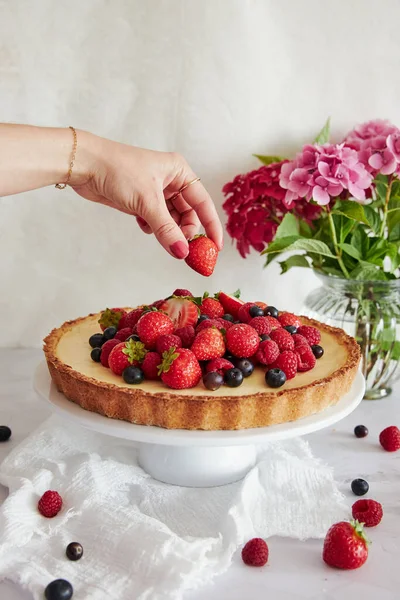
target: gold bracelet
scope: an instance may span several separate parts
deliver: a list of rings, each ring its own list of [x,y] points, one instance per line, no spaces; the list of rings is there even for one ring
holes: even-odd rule
[[[72,170],[73,168],[76,155],[77,145],[77,134],[75,128],[71,126],[69,126],[73,134],[73,146],[72,153],[66,180],[64,183],[58,183],[54,185],[58,189],[65,189],[70,180],[70,179],[72,175]]]

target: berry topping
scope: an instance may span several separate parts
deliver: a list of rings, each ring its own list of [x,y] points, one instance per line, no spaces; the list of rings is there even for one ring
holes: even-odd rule
[[[231,314],[227,313],[223,315],[222,318],[223,319],[227,321],[232,323],[234,322],[234,318]]]
[[[363,479],[359,478],[357,478],[351,482],[351,488],[354,494],[358,496],[362,496],[366,494],[369,490],[369,486],[368,482]]]
[[[70,543],[69,543],[66,549],[66,555],[68,559],[72,561],[76,561],[83,557],[83,548],[81,544],[77,542],[72,542]]]
[[[245,544],[243,548],[241,553],[243,562],[247,565],[250,566],[260,567],[265,565],[267,563],[269,555],[269,551],[268,547],[266,543],[263,539],[259,538],[253,538]]]
[[[289,325],[284,327],[283,328],[291,334],[295,334],[297,332],[297,328],[293,325]]]
[[[208,360],[221,357],[224,355],[226,349],[223,334],[216,328],[212,327],[203,330],[198,333],[191,347],[191,350],[199,361]]]
[[[126,327],[121,329],[116,333],[116,334],[114,338],[122,342],[126,341],[132,334],[132,328]]]
[[[195,332],[194,327],[190,325],[190,326],[183,327],[175,330],[174,334],[181,338],[182,343],[182,347],[187,348],[189,348],[192,344],[194,340],[195,336]]]
[[[322,357],[324,353],[324,350],[322,346],[318,345],[313,345],[312,344],[311,349],[316,359],[318,359]]]
[[[304,336],[297,333],[296,333],[292,335],[293,342],[294,340],[295,347],[302,345],[310,346],[307,340]]]
[[[100,362],[101,358],[102,350],[102,348],[101,348],[95,347],[97,348],[93,348],[90,355],[93,361],[96,362]]]
[[[249,325],[255,329],[258,333],[261,336],[265,334],[268,335],[272,331],[272,327],[267,317],[262,316],[258,316],[253,318],[249,321]]]
[[[234,356],[247,358],[255,354],[258,348],[260,341],[258,334],[250,325],[240,323],[240,324],[232,325],[226,332],[226,342],[227,348]]]
[[[110,353],[108,359],[108,363],[111,370],[117,375],[121,375],[126,368],[131,365],[137,366],[144,358],[147,352],[143,343],[132,341],[122,342],[113,348]]]
[[[302,326],[298,327],[297,333],[305,337],[311,346],[312,345],[317,345],[320,343],[321,337],[319,330],[314,327],[310,326],[306,326],[302,325]]]
[[[136,334],[131,334],[125,341],[133,340],[136,341],[140,341],[140,339],[138,335]]]
[[[185,259],[185,262],[194,270],[200,274],[208,277],[213,273],[218,257],[218,249],[215,243],[210,239],[204,235],[198,235],[189,241],[189,253]]]
[[[89,343],[92,348],[100,348],[104,342],[105,340],[102,333],[94,333],[89,339]]]
[[[118,329],[130,328],[133,329],[137,323],[144,312],[144,308],[137,308],[123,315],[118,325]]]
[[[113,348],[121,343],[120,341],[114,338],[114,339],[109,340],[103,344],[102,349],[101,347],[100,361],[103,366],[107,368],[109,367],[109,356]]]
[[[270,336],[272,340],[276,342],[280,351],[289,350],[293,350],[295,346],[294,342],[290,333],[282,328],[271,331]]]
[[[279,313],[278,309],[273,306],[267,306],[264,310],[264,315],[266,316],[270,316],[276,319],[278,318]]]
[[[216,358],[207,363],[206,368],[206,372],[216,372],[222,375],[228,370],[236,366],[230,361],[225,358]]]
[[[158,368],[162,361],[161,355],[157,353],[159,352],[155,352],[150,351],[146,355],[142,363],[141,364],[141,368],[144,374],[145,379],[150,380],[156,380],[160,379],[158,372]]]
[[[261,340],[262,341],[271,340],[271,337],[269,335],[265,334],[261,334],[260,338]]]
[[[264,312],[263,309],[255,304],[249,308],[249,313],[252,318],[260,317],[264,316]]]
[[[350,522],[341,522],[332,526],[328,531],[324,541],[323,552],[323,561],[330,566],[342,569],[355,569],[360,567],[366,562],[368,555],[368,542],[363,531],[363,526],[357,521]]]
[[[164,334],[171,334],[174,330],[174,323],[170,317],[162,312],[156,311],[151,311],[143,314],[137,324],[137,332],[141,340],[148,349],[155,349],[157,338]]]
[[[172,295],[174,296],[185,297],[193,297],[193,295],[189,290],[185,289],[176,289],[173,293]]]
[[[280,352],[279,348],[276,342],[270,339],[271,340],[266,340],[261,342],[259,347],[256,353],[256,357],[259,362],[264,365],[269,365],[275,362],[279,356]]]
[[[224,376],[224,380],[226,385],[233,388],[238,387],[242,384],[244,377],[242,371],[238,368],[233,368],[226,371]]]
[[[57,579],[48,584],[45,590],[45,596],[46,600],[70,600],[73,595],[73,588],[71,584],[67,580],[61,579]]]
[[[172,347],[179,348],[177,347],[182,347],[182,341],[180,337],[174,334],[170,334],[166,335],[162,335],[157,339],[156,344],[156,349],[157,353],[161,355]]]
[[[200,311],[202,315],[206,315],[212,318],[219,317],[223,317],[224,313],[224,309],[221,304],[218,300],[214,298],[207,297],[204,298],[200,307]]]
[[[128,384],[138,384],[142,382],[144,378],[144,373],[142,369],[136,366],[131,365],[125,368],[122,374],[124,381]]]
[[[207,315],[204,314],[200,315],[200,316],[197,321],[197,325],[198,325],[203,322],[207,320],[210,320],[210,317]]]
[[[241,306],[238,311],[238,320],[243,323],[249,323],[250,321],[253,317],[250,313],[251,308],[257,306],[252,302],[247,302]]]
[[[382,505],[378,502],[374,500],[368,499],[360,499],[355,502],[352,507],[352,514],[353,518],[360,522],[367,527],[374,527],[378,525],[381,521],[383,516],[383,512]]]
[[[235,360],[235,367],[239,369],[242,373],[245,378],[249,377],[253,372],[254,370],[254,365],[252,361],[247,358],[240,358]]]
[[[307,345],[301,345],[295,348],[295,353],[297,357],[297,368],[298,372],[305,372],[313,369],[316,363],[316,358],[311,348]]]
[[[205,374],[203,378],[203,383],[206,389],[213,391],[219,389],[224,382],[224,376],[219,373],[215,371],[210,371]]]
[[[282,327],[292,326],[296,328],[296,329],[302,325],[301,320],[297,316],[292,313],[288,312],[281,312],[277,317]]]
[[[273,365],[273,368],[277,368],[283,370],[288,380],[294,378],[297,372],[297,356],[294,352],[290,351],[283,351]]]
[[[278,329],[282,327],[279,321],[275,318],[271,316],[266,316],[266,318],[268,322],[270,325],[271,330],[273,330]]]
[[[276,388],[281,387],[285,383],[287,379],[285,374],[283,370],[276,368],[268,370],[265,376],[266,383],[271,387]]]
[[[173,351],[172,349],[164,353],[162,362],[159,368],[159,373],[163,382],[168,386],[174,389],[182,389],[191,388],[197,385],[201,378],[202,374],[200,365],[196,357],[191,350],[180,348]]]
[[[52,518],[56,516],[60,511],[62,507],[62,499],[60,495],[57,491],[48,490],[43,494],[38,503],[38,509],[40,513],[44,516],[48,518]]]
[[[215,318],[211,319],[207,318],[207,319],[202,321],[197,325],[196,330],[196,334],[205,329],[213,327],[219,329],[220,331],[224,330],[224,331],[228,329],[234,325],[229,321],[227,321],[222,318]]]
[[[3,425],[1,426],[0,427],[0,442],[4,442],[9,440],[11,436],[12,432],[10,428],[7,426]]]
[[[111,327],[106,328],[103,333],[104,338],[106,341],[114,338],[117,332],[117,328],[114,326],[109,326]]]
[[[235,320],[238,316],[238,311],[244,302],[238,298],[234,296],[228,295],[223,292],[218,292],[220,293],[216,295],[219,301],[222,305],[226,313],[230,314]]]
[[[103,331],[107,328],[111,326],[118,328],[119,323],[121,319],[126,313],[125,309],[119,308],[110,308],[112,309],[107,308],[106,310],[102,312],[100,318],[98,322],[100,326]]]
[[[379,440],[382,447],[387,451],[391,452],[396,451],[400,449],[400,429],[396,426],[390,426],[385,429],[380,433]]]
[[[359,425],[354,428],[354,433],[357,438],[363,438],[367,436],[368,434],[368,430],[366,426],[362,425]]]
[[[195,326],[199,317],[199,310],[196,304],[192,301],[186,298],[178,297],[173,297],[165,300],[160,309],[168,315],[172,321],[175,329],[179,329],[191,325]]]

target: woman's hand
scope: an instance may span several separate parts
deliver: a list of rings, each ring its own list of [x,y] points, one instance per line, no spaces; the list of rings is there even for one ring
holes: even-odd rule
[[[77,193],[87,199],[104,204],[136,217],[139,226],[145,233],[154,234],[162,246],[173,256],[180,259],[185,258],[188,253],[188,240],[197,234],[202,224],[207,234],[221,250],[223,243],[223,235],[222,226],[211,198],[200,181],[188,186],[181,195],[174,197],[179,190],[197,177],[183,157],[178,154],[147,150],[107,140],[85,132],[78,131],[78,150],[76,158],[76,170],[72,177],[70,184]]]

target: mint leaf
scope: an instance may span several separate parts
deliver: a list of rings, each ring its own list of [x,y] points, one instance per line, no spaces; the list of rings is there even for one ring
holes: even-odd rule
[[[360,204],[354,201],[341,201],[338,207],[335,206],[334,211],[333,209],[332,214],[343,215],[353,220],[361,222],[365,224],[369,224],[367,219],[365,215],[364,207]]]
[[[289,236],[299,236],[299,223],[296,217],[292,213],[287,213],[282,220],[276,232],[275,236],[275,240]]]
[[[286,159],[280,156],[269,155],[265,155],[253,154],[253,156],[257,158],[265,165],[269,165],[274,163],[278,163]]]
[[[240,299],[241,294],[241,290],[239,289],[238,289],[232,294],[235,298]]]
[[[346,243],[342,243],[338,245],[345,253],[354,258],[359,261],[362,257],[360,252],[357,248],[350,244]]]
[[[314,141],[314,143],[319,144],[324,144],[328,142],[329,142],[330,132],[330,117],[329,117],[326,122],[325,124],[317,136]]]
[[[309,268],[310,265],[307,259],[304,255],[295,255],[290,257],[286,260],[279,263],[281,268],[281,274],[286,273],[290,268],[295,267],[300,267]]]

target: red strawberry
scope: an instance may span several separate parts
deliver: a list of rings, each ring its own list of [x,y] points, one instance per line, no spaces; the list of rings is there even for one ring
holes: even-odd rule
[[[279,356],[280,352],[278,346],[276,342],[272,340],[266,340],[261,342],[259,347],[255,355],[256,360],[264,365],[269,365],[275,362]]]
[[[318,345],[321,339],[321,335],[319,331],[319,330],[314,327],[310,326],[306,326],[302,325],[302,326],[298,328],[297,333],[305,337],[311,346],[314,345]]]
[[[242,324],[235,324],[226,331],[226,342],[227,348],[234,356],[246,358],[251,356],[256,353],[257,350],[260,343],[260,339],[257,332],[249,325],[241,323]]]
[[[160,309],[170,317],[176,330],[187,326],[196,324],[199,316],[199,310],[195,303],[185,298],[176,298],[172,297],[164,301]]]
[[[298,372],[304,372],[313,369],[316,363],[316,358],[313,353],[310,346],[302,344],[295,348],[295,353],[297,357],[297,368]]]
[[[238,311],[240,307],[245,303],[237,297],[228,295],[223,292],[219,292],[216,296],[222,305],[224,309],[225,313],[230,314],[237,320]]]
[[[189,253],[185,260],[186,263],[194,270],[204,276],[209,276],[213,273],[218,257],[218,249],[215,243],[210,239],[204,235],[198,235],[189,241]]]
[[[355,502],[352,507],[352,514],[353,518],[360,522],[367,527],[373,527],[378,525],[381,521],[383,516],[383,512],[382,505],[378,502],[374,500],[368,499],[360,499]]]
[[[341,522],[337,523],[330,528],[325,538],[323,549],[323,560],[330,566],[342,569],[355,569],[361,567],[366,561],[368,557],[368,541],[365,536],[362,525],[357,520],[350,522]]]
[[[302,324],[301,320],[297,316],[292,313],[288,312],[281,312],[278,317],[279,322],[280,322],[282,327],[290,326],[294,326],[297,328],[301,326]]]
[[[133,310],[123,315],[118,325],[119,330],[129,327],[129,328],[133,329],[139,320],[145,310],[141,307]]]
[[[304,336],[297,333],[292,335],[292,338],[296,347],[303,345],[309,346],[309,344],[307,340]]]
[[[62,499],[60,495],[57,491],[47,490],[41,497],[38,503],[38,509],[40,513],[44,516],[48,518],[52,518],[56,516],[60,511],[62,507]]]
[[[183,348],[189,348],[192,344],[194,340],[195,336],[195,331],[193,326],[189,325],[175,330],[174,334],[181,338],[182,344]]]
[[[161,299],[156,301],[151,304],[150,304],[149,308],[157,308],[155,309],[159,310],[165,301],[165,299]]]
[[[206,315],[211,318],[222,317],[224,314],[224,309],[221,304],[217,299],[208,297],[203,299],[202,303],[200,306],[200,312],[202,315]]]
[[[245,564],[249,566],[254,566],[259,567],[263,566],[267,563],[269,555],[269,551],[268,547],[266,543],[263,539],[259,538],[253,538],[245,544],[242,550],[242,559]]]
[[[247,302],[241,306],[238,311],[238,320],[242,322],[243,323],[249,323],[252,319],[253,318],[250,314],[249,312],[251,307],[255,306],[255,302]]]
[[[182,341],[180,337],[176,335],[172,334],[162,335],[157,339],[156,344],[156,351],[161,355],[172,347],[179,348],[177,347],[182,347]]]
[[[138,365],[144,358],[147,352],[143,343],[132,340],[122,342],[113,348],[109,354],[108,363],[111,370],[117,375],[121,375],[125,368],[131,365]]]
[[[137,324],[137,331],[141,340],[148,349],[154,349],[156,345],[156,340],[160,335],[173,333],[174,325],[170,317],[162,312],[156,311],[150,311],[144,313]]]
[[[206,372],[217,372],[222,375],[228,370],[232,368],[234,368],[234,364],[229,361],[229,360],[222,358],[216,358],[207,363],[206,368]]]
[[[264,310],[266,309],[268,305],[264,302],[260,301],[257,301],[253,304],[257,304],[256,305]]]
[[[112,339],[107,341],[102,345],[101,350],[100,361],[103,366],[107,368],[109,367],[109,363],[108,362],[109,356],[113,348],[121,343],[120,340],[114,338]]]
[[[125,309],[119,308],[110,308],[112,309],[107,308],[106,310],[102,312],[99,321],[100,326],[103,331],[107,328],[111,326],[119,327],[118,326],[121,319],[126,313]]]
[[[174,296],[189,297],[193,297],[193,295],[189,290],[185,289],[176,289],[173,293],[172,295]]]
[[[400,429],[396,426],[391,426],[386,428],[380,433],[379,440],[382,447],[387,451],[392,452],[396,451],[400,449]]]
[[[132,336],[133,329],[129,327],[123,327],[125,328],[119,329],[119,330],[114,337],[114,339],[116,339],[120,341],[121,342],[125,341],[131,334]]]
[[[175,389],[184,389],[191,388],[197,385],[201,378],[202,374],[200,365],[196,357],[191,350],[180,348],[174,351],[170,350],[164,354],[162,363],[159,368],[159,372],[162,380],[168,387]]]
[[[199,361],[205,360],[209,360],[222,357],[226,350],[223,336],[219,330],[215,328],[209,328],[200,332],[196,337],[191,347],[191,350]]]
[[[158,368],[162,361],[160,354],[151,351],[147,353],[141,365],[144,375],[147,380],[155,380],[160,379],[158,372]]]
[[[276,328],[281,328],[282,326],[278,320],[278,319],[275,318],[269,315],[265,317],[268,321],[271,327],[271,330],[278,329]]]
[[[278,346],[280,351],[289,350],[293,350],[295,346],[292,336],[289,332],[282,328],[279,328],[274,330],[269,334],[272,340],[276,342]]]
[[[233,323],[225,320],[221,318],[212,318],[214,319],[209,319],[202,321],[197,325],[196,330],[196,334],[203,330],[208,328],[215,327],[220,330],[226,330],[233,326]]]
[[[297,372],[297,356],[294,352],[290,351],[283,351],[273,365],[271,365],[271,368],[277,368],[282,370],[285,374],[287,379],[291,379],[294,378]]]
[[[257,331],[260,336],[264,334],[269,335],[272,329],[270,322],[269,322],[267,317],[254,317],[249,321],[249,325],[255,329]]]

